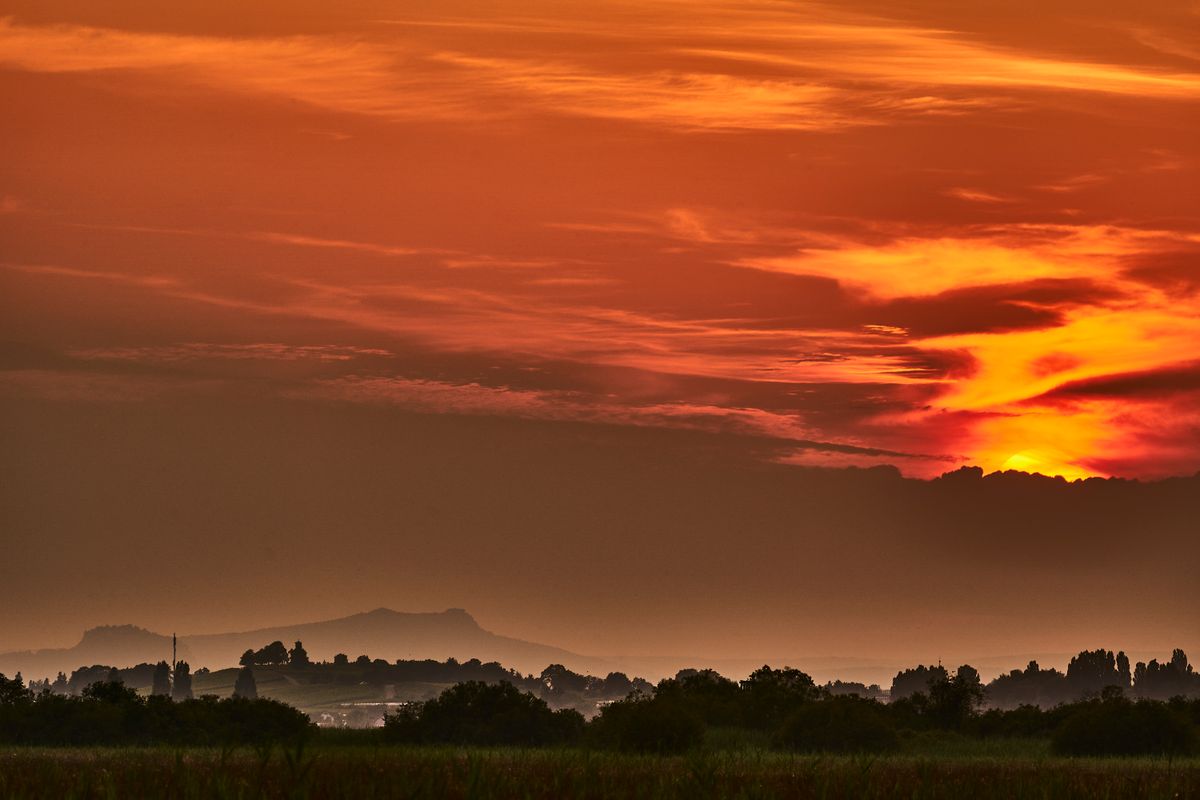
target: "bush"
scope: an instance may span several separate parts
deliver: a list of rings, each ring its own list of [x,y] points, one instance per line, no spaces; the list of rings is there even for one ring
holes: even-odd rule
[[[574,742],[582,735],[584,724],[582,715],[571,709],[552,711],[544,701],[505,682],[494,684],[471,681],[454,685],[435,699],[403,708],[395,714],[386,716],[384,723],[385,736],[394,741],[413,743],[434,743],[472,745],[542,745]]]
[[[777,744],[788,749],[808,752],[871,753],[891,751],[897,748],[899,743],[894,725],[888,715],[886,707],[875,701],[850,695],[832,697],[801,706],[789,716],[776,735]]]
[[[1062,706],[1048,710],[1032,705],[1023,705],[1010,710],[990,709],[977,716],[968,727],[968,732],[987,738],[1048,738],[1061,722],[1065,713],[1069,713],[1070,707]]]
[[[604,707],[598,717],[590,723],[589,730],[592,741],[600,747],[633,752],[654,753],[680,753],[700,744],[706,728],[700,718],[682,705],[666,697],[635,695],[624,700],[612,703]]]
[[[687,708],[709,726],[728,727],[741,725],[744,715],[744,694],[739,685],[712,670],[688,671],[681,671],[675,678],[660,681],[653,695],[661,701],[668,700],[673,704]]]
[[[748,679],[741,682],[744,725],[766,731],[775,731],[793,713],[802,706],[819,698],[823,694],[809,675],[798,670],[789,668],[777,669],[763,666],[751,674]]]
[[[0,703],[0,743],[31,745],[154,744],[189,745],[226,745],[257,744],[295,739],[306,735],[313,728],[306,715],[285,704],[271,700],[219,699],[212,697],[176,702],[162,695],[145,698],[118,682],[100,682],[87,687],[80,697],[44,693],[36,696],[17,697],[14,702]]]
[[[1196,751],[1197,739],[1196,730],[1188,718],[1178,710],[1163,703],[1143,700],[1135,703],[1121,697],[1109,697],[1076,705],[1053,735],[1052,746],[1055,753],[1078,756],[1105,755],[1181,755]]]

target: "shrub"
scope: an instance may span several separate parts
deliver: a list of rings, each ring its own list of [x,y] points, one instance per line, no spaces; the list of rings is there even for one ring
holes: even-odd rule
[[[668,700],[674,705],[688,708],[707,725],[722,727],[741,725],[744,715],[743,709],[745,698],[739,684],[720,675],[712,670],[685,670],[678,673],[675,678],[660,681],[653,695],[661,701]]]
[[[788,749],[809,752],[819,751],[849,753],[882,752],[897,749],[899,741],[894,726],[887,713],[887,709],[876,701],[848,695],[837,696],[803,705],[793,712],[784,723],[776,735],[776,743]]]
[[[763,665],[741,683],[743,696],[743,712],[744,722],[747,726],[767,731],[777,730],[781,723],[802,706],[819,698],[823,694],[811,677],[802,671],[790,668],[775,669]]]
[[[133,690],[118,682],[100,682],[91,685],[78,697],[46,693],[17,702],[0,704],[0,743],[34,745],[140,744],[213,745],[257,744],[295,739],[309,733],[312,727],[308,717],[296,709],[276,701],[234,698],[222,700],[212,697],[175,702],[164,696],[141,697]]]
[[[701,719],[685,707],[668,697],[634,695],[624,700],[612,703],[604,707],[598,717],[591,722],[589,732],[594,743],[605,748],[644,753],[679,753],[696,746],[703,739],[705,727]]]
[[[1022,705],[1010,710],[990,709],[977,716],[968,728],[969,732],[985,737],[1015,738],[1048,737],[1060,723],[1063,712],[1059,709],[1046,710],[1032,705]]]
[[[413,743],[435,743],[473,745],[541,745],[573,742],[582,735],[584,724],[582,715],[571,709],[552,711],[544,701],[505,682],[494,684],[470,681],[452,686],[435,699],[403,708],[395,714],[386,716],[384,723],[385,736],[394,741]]]
[[[1185,715],[1164,703],[1143,700],[1135,703],[1121,697],[1106,698],[1076,705],[1053,735],[1052,746],[1055,753],[1079,756],[1102,755],[1178,755],[1195,751],[1197,740],[1195,728]]]

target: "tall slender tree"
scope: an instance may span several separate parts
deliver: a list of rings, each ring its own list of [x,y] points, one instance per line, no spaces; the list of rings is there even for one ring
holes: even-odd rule
[[[239,673],[235,682],[233,695],[240,698],[253,699],[257,699],[257,689],[255,680],[251,666],[245,666]]]
[[[172,693],[172,698],[177,701],[189,700],[193,698],[192,683],[192,677],[190,671],[190,665],[186,662],[178,662],[175,669]]]
[[[157,696],[170,696],[171,692],[171,677],[169,665],[165,661],[161,661],[156,664],[153,675],[151,694]]]

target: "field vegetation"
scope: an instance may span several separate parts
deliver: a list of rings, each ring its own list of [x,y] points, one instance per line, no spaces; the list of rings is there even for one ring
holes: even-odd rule
[[[571,748],[515,749],[380,746],[324,743],[315,747],[280,750],[150,749],[21,749],[0,751],[0,796],[16,800],[49,797],[83,800],[118,798],[236,798],[240,800],[356,797],[422,800],[440,798],[563,800],[570,798],[616,799],[777,798],[840,800],[883,798],[1008,800],[1074,798],[1142,798],[1150,800],[1200,797],[1200,761],[1143,758],[1071,759],[1033,755],[929,751],[927,741],[918,753],[901,752],[883,757],[832,755],[791,755],[757,749],[723,750],[698,749],[683,756],[639,755]]]
[[[897,676],[890,703],[815,682],[801,670],[764,667],[738,682],[710,670],[687,670],[656,685],[633,684],[621,699],[601,702],[591,720],[571,706],[556,706],[521,683],[466,679],[427,699],[393,706],[378,729],[319,728],[308,716],[278,700],[258,698],[259,682],[290,681],[282,666],[254,664],[263,654],[251,651],[241,669],[220,677],[230,683],[230,697],[191,693],[213,678],[201,672],[183,682],[156,668],[148,694],[126,686],[115,669],[73,695],[0,677],[0,798],[318,798],[347,796],[425,798],[777,798],[1054,798],[1061,797],[1200,798],[1200,698],[1183,694],[1166,701],[1142,697],[1120,685],[1103,684],[1077,702],[985,708],[985,689],[974,669],[915,668]],[[566,693],[572,674],[563,670],[544,689]],[[398,665],[346,664],[341,669],[393,671]],[[1104,668],[1106,656],[1098,650],[1093,662]]]

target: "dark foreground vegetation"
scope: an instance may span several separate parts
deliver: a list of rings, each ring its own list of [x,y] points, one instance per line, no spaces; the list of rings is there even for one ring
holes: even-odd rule
[[[1119,686],[1107,686],[1090,699],[1046,709],[1031,705],[981,710],[984,693],[977,671],[968,666],[929,674],[919,690],[888,703],[852,694],[835,694],[798,670],[762,667],[743,681],[733,681],[711,670],[691,670],[603,705],[591,721],[574,709],[552,709],[547,701],[508,682],[465,681],[426,701],[403,704],[383,718],[382,730],[363,731],[364,739],[382,744],[484,746],[575,746],[632,753],[677,754],[695,750],[717,730],[775,751],[805,753],[884,754],[898,752],[903,736],[941,732],[980,740],[1041,739],[1057,754],[1075,756],[1191,756],[1200,748],[1200,698],[1177,697],[1167,701],[1128,698]],[[257,698],[253,673],[247,665],[238,676],[233,697],[173,700],[166,692],[144,695],[124,685],[117,676],[87,686],[79,695],[59,695],[44,687],[37,693],[19,681],[0,677],[0,745],[254,745],[295,742],[322,735],[305,714],[280,702]]]
[[[498,664],[376,664],[364,658],[325,666],[305,663],[294,650],[271,647],[248,652],[232,684],[233,697],[194,696],[187,665],[158,665],[136,674],[149,683],[142,692],[125,684],[121,671],[94,668],[78,679],[77,691],[58,692],[47,680],[28,685],[0,676],[0,798],[315,798],[357,796],[381,798],[961,798],[1200,798],[1200,704],[1193,670],[1180,652],[1170,663],[1131,670],[1123,657],[1104,651],[1081,653],[1064,675],[1032,666],[1001,681],[1009,689],[1065,687],[1085,699],[1053,704],[989,703],[989,691],[973,668],[918,667],[898,674],[889,692],[846,684],[818,685],[801,670],[762,668],[737,682],[709,670],[685,670],[655,686],[615,675],[592,680],[555,665],[539,677],[497,673]],[[474,675],[425,700],[393,704],[380,729],[320,729],[298,709],[257,695],[256,670],[301,669],[336,676],[428,670]],[[1169,700],[1153,699],[1149,686],[1182,690]],[[590,694],[592,719],[571,706]]]
[[[948,734],[975,740],[1040,739],[1056,754],[1079,756],[1187,756],[1197,753],[1200,736],[1200,699],[1168,701],[1132,700],[1111,689],[1095,699],[1045,710],[1031,706],[1010,710],[978,711],[980,691],[973,669],[931,684],[928,694],[918,693],[890,704],[852,695],[831,695],[800,671],[762,668],[740,683],[707,670],[662,681],[653,693],[636,693],[605,706],[590,723],[573,710],[552,711],[545,702],[508,684],[459,684],[434,700],[409,706],[385,718],[383,737],[393,743],[475,745],[581,745],[597,749],[637,753],[678,754],[698,749],[716,731],[775,750],[806,753],[883,754],[900,752],[903,737],[919,734]]]
[[[258,745],[297,740],[309,734],[313,726],[306,715],[285,704],[266,699],[205,697],[176,701],[162,695],[143,696],[118,681],[99,682],[86,687],[79,696],[58,695],[46,690],[36,694],[19,683],[0,676],[0,744],[65,746],[70,745],[217,745],[221,746]]]
[[[1076,798],[1142,798],[1150,800],[1200,797],[1200,762],[1138,759],[1074,760],[1031,756],[945,755],[935,752],[879,758],[852,756],[798,756],[750,750],[698,751],[685,756],[645,756],[571,749],[461,749],[421,747],[390,748],[322,745],[314,748],[285,750],[53,749],[0,751],[0,796],[21,800],[28,798],[226,798],[251,799],[371,797],[419,800],[527,798],[531,800],[606,799],[787,798],[836,800],[898,798],[909,800],[1006,800]]]

